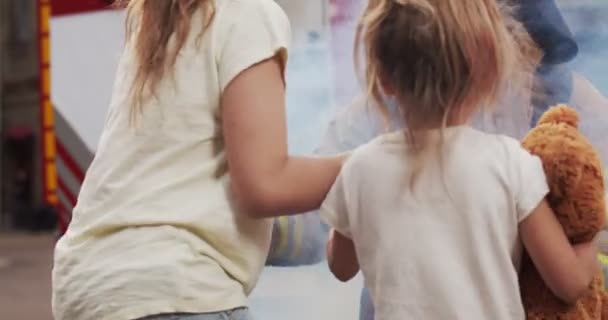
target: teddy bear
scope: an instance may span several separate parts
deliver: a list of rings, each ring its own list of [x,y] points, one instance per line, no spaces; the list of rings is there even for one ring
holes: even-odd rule
[[[590,241],[603,229],[606,218],[605,192],[603,172],[599,154],[578,129],[578,115],[575,110],[565,105],[558,105],[549,109],[541,116],[536,127],[532,129],[522,141],[523,147],[542,161],[550,191],[547,197],[547,201],[554,211],[568,238],[573,244]],[[590,285],[589,292],[573,306],[569,306],[559,300],[548,288],[535,268],[529,256],[523,256],[519,278],[522,297],[528,320],[585,320],[608,319],[608,296],[605,292],[603,275],[600,271]]]

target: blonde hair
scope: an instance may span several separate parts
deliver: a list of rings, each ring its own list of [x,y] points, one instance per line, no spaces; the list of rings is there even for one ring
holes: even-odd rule
[[[365,75],[367,94],[387,118],[388,113],[384,97],[386,87],[397,100],[404,123],[406,137],[411,148],[418,155],[411,167],[413,174],[409,185],[412,189],[414,181],[431,154],[437,156],[441,167],[442,153],[431,153],[429,149],[439,151],[444,143],[444,127],[465,122],[480,107],[494,104],[505,87],[522,91],[523,96],[531,91],[533,75],[541,57],[541,53],[521,24],[513,18],[512,7],[498,5],[497,0],[370,0],[358,25],[355,49],[357,66],[361,53],[366,64]],[[427,129],[441,128],[439,142],[431,148]]]
[[[213,20],[214,12],[214,0],[116,0],[115,5],[119,7],[127,8],[127,16],[126,27],[127,41],[133,41],[138,65],[131,88],[133,102],[131,112],[131,120],[142,111],[142,106],[144,101],[154,95],[158,85],[175,64],[179,53],[189,37],[192,17],[196,12],[202,11],[204,24],[203,30],[199,30],[201,36]]]
[[[360,53],[362,48],[366,64],[365,75],[368,96],[386,113],[382,88],[390,87],[398,100],[410,141],[415,142],[416,132],[423,129],[444,127],[452,121],[470,115],[477,107],[494,103],[505,85],[525,79],[521,75],[532,75],[541,57],[540,52],[521,24],[511,17],[511,8],[501,6],[494,0],[370,0],[358,26],[355,52]],[[530,81],[520,81],[522,91],[530,89]]]

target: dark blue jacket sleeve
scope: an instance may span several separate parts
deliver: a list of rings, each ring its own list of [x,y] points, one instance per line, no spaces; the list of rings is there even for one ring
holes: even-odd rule
[[[544,52],[543,64],[555,65],[568,62],[575,58],[578,53],[578,46],[572,33],[565,21],[563,16],[556,4],[555,0],[517,0],[518,10],[518,17],[522,22],[534,40]]]

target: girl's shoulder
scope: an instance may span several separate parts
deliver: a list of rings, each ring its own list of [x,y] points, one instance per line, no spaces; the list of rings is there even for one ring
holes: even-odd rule
[[[483,144],[490,148],[492,144],[499,148],[516,149],[521,148],[521,142],[518,140],[506,134],[494,133],[485,132],[485,131],[474,128],[469,127],[468,133],[469,135],[469,139],[473,139],[477,140],[481,144]]]
[[[213,23],[217,33],[216,38],[221,41],[229,39],[231,34],[246,35],[238,41],[243,41],[246,46],[262,38],[280,38],[289,43],[291,32],[291,27],[289,19],[282,7],[273,0],[217,0],[216,3],[215,15]]]
[[[399,154],[403,152],[403,147],[402,142],[404,138],[404,133],[400,130],[393,132],[379,135],[367,142],[354,149],[351,153],[349,158],[345,166],[347,167],[354,168],[355,171],[362,170],[366,167],[372,168],[377,166],[379,160],[390,154],[395,153]]]
[[[501,134],[485,133],[477,130],[479,136],[482,137],[479,144],[474,149],[479,150],[478,155],[482,154],[486,154],[489,159],[493,159],[493,163],[498,162],[512,170],[519,171],[523,167],[536,166],[539,159],[524,148],[521,141],[510,136]]]

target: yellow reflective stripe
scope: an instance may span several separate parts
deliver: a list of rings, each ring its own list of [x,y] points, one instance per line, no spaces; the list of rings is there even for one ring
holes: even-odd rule
[[[284,255],[287,250],[288,244],[288,239],[289,235],[288,228],[288,217],[284,216],[277,218],[279,223],[279,228],[280,240],[279,245],[277,251],[278,256]]]
[[[49,99],[43,102],[43,112],[44,128],[49,128],[53,127],[54,121],[54,111],[53,106]]]
[[[53,131],[46,131],[44,134],[44,158],[47,160],[54,160],[56,153],[56,149],[55,136]]]
[[[302,246],[302,236],[303,230],[302,223],[298,223],[297,219],[295,224],[294,222],[294,243],[292,255],[291,254],[293,260],[294,259],[296,258],[300,255]]]
[[[57,196],[58,176],[57,169],[54,161],[56,153],[55,134],[53,129],[54,121],[54,114],[53,107],[50,101],[51,81],[50,59],[51,51],[50,28],[51,10],[51,3],[47,0],[37,0],[38,9],[39,60],[41,93],[40,107],[40,111],[42,119],[42,136],[44,171],[44,188],[45,200],[50,204],[57,204],[58,200]]]
[[[46,182],[47,190],[51,191],[52,190],[56,190],[57,188],[57,173],[56,169],[55,164],[54,162],[48,162],[46,165],[46,171],[47,175],[46,178]]]
[[[41,70],[41,72],[42,90],[42,94],[44,95],[48,95],[50,94],[51,86],[51,79],[50,70],[49,68],[45,68]]]
[[[41,18],[40,31],[43,33],[48,33],[50,30],[50,22],[51,8],[50,3],[46,3],[48,4],[42,4],[40,7],[40,20]]]
[[[50,62],[50,38],[47,36],[41,39],[41,60],[42,64],[47,64],[47,66]]]
[[[54,192],[50,194],[49,193],[47,200],[50,204],[54,205],[58,204],[58,197],[56,193]]]

